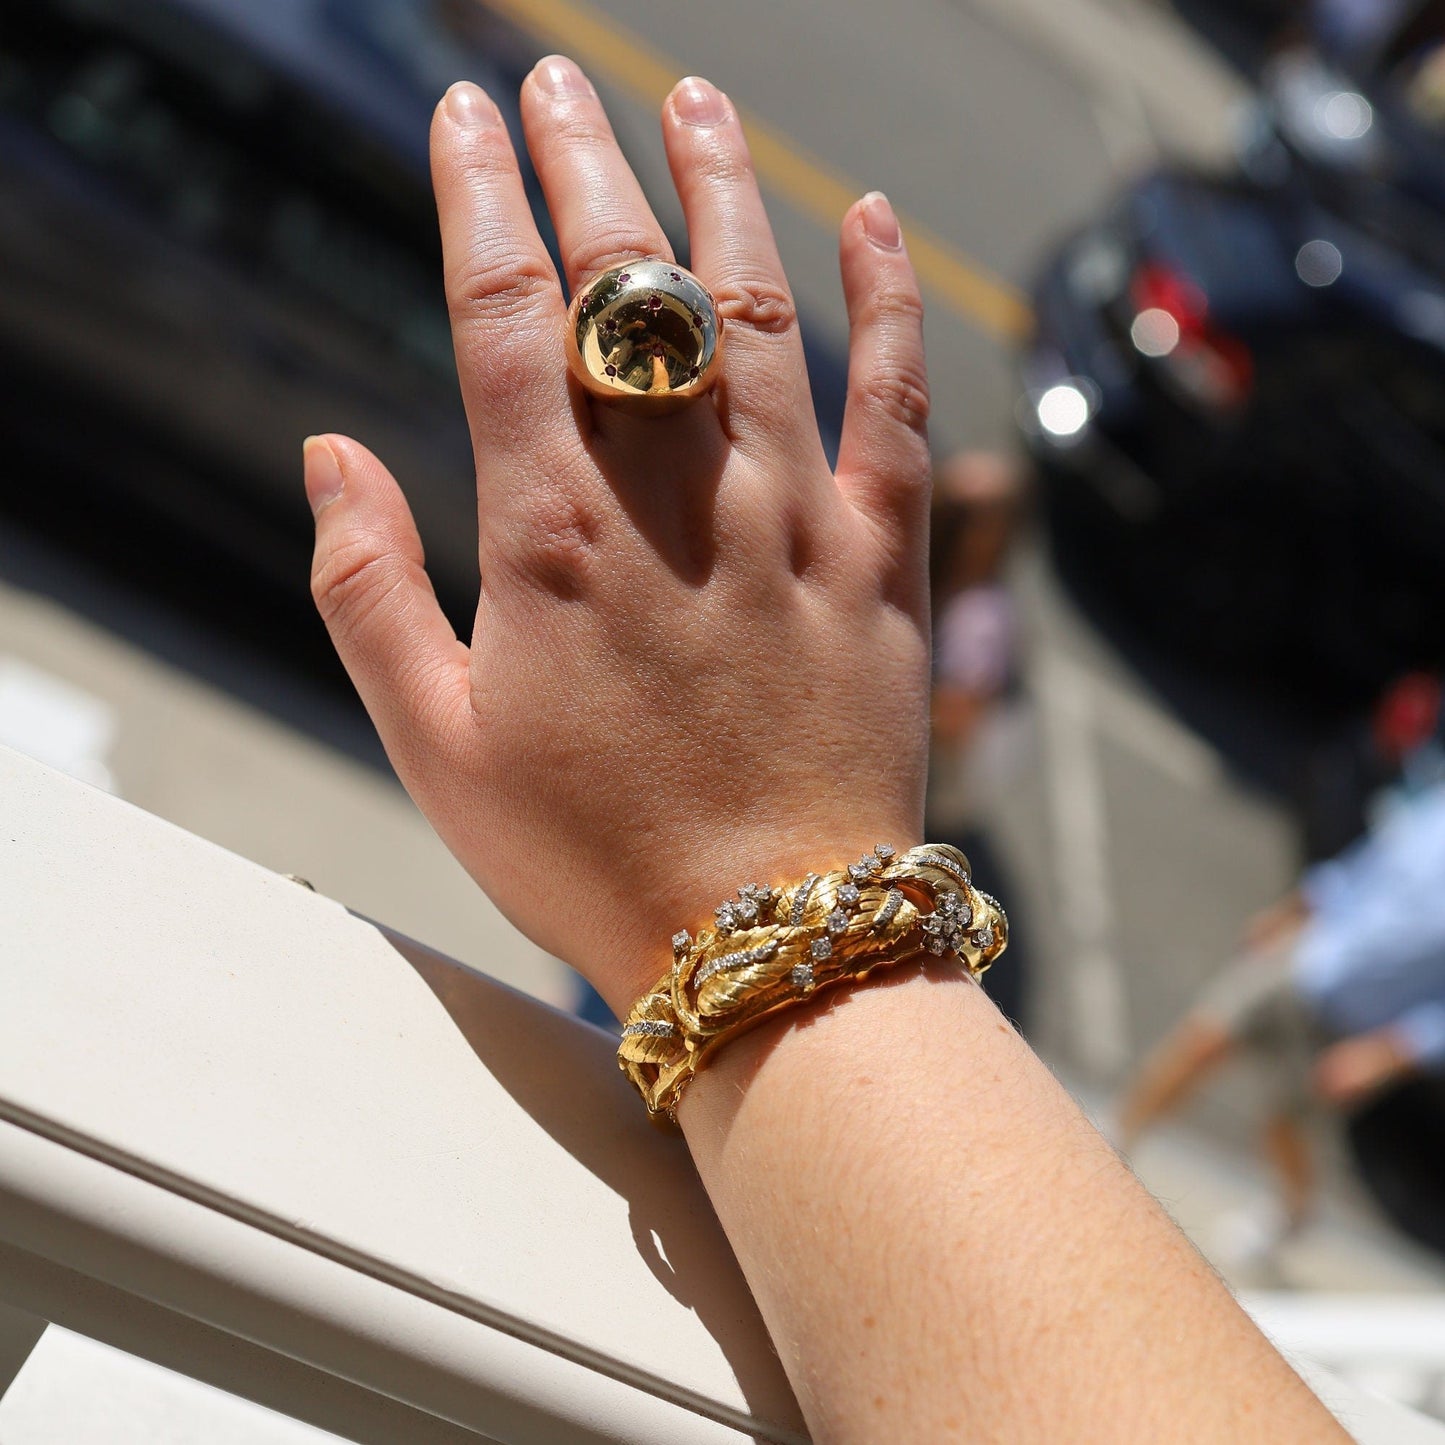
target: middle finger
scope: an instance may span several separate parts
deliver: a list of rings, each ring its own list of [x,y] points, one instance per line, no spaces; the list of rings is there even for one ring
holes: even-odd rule
[[[603,271],[644,256],[673,261],[673,250],[616,140],[600,100],[580,68],[568,58],[554,55],[540,61],[522,87],[521,110],[526,141],[554,224],[568,286],[574,294]],[[667,417],[629,414],[603,403],[594,407],[597,434],[610,467],[603,461],[614,487],[622,487],[638,452],[659,449],[689,460],[689,469],[699,475],[716,473],[725,444],[715,408],[703,400]]]
[[[562,56],[550,56],[540,61],[524,83],[520,102],[525,138],[555,226],[568,285],[574,293],[608,268],[645,256],[673,260],[670,244],[619,148],[601,103],[578,65]]]

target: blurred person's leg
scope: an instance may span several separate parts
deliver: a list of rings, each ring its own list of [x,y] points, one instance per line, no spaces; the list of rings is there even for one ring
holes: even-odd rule
[[[1119,1111],[1119,1142],[1126,1151],[1163,1117],[1178,1110],[1230,1060],[1247,1047],[1273,1075],[1270,1092],[1292,1098],[1299,1088],[1300,1004],[1293,985],[1294,948],[1298,930],[1292,930],[1269,947],[1246,951],[1216,977],[1187,1016],[1151,1051],[1132,1082],[1125,1089]]]
[[[1176,1111],[1237,1052],[1237,1042],[1225,1025],[1206,1015],[1190,1014],[1153,1049],[1127,1089],[1119,1113],[1120,1146],[1126,1151],[1131,1150],[1142,1136],[1162,1118]]]
[[[1316,1177],[1313,1154],[1305,1125],[1309,1108],[1303,1084],[1308,1072],[1279,1069],[1274,1077],[1284,1088],[1270,1106],[1259,1135],[1259,1151],[1274,1180],[1275,1198],[1257,1199],[1216,1216],[1212,1228],[1212,1255],[1236,1277],[1243,1275],[1256,1287],[1283,1288],[1291,1284],[1281,1250],[1298,1235],[1313,1213]]]
[[[1286,1235],[1295,1233],[1306,1223],[1313,1209],[1316,1179],[1312,1150],[1300,1113],[1295,1110],[1274,1113],[1267,1119],[1261,1134],[1261,1151],[1275,1175],[1284,1212]]]

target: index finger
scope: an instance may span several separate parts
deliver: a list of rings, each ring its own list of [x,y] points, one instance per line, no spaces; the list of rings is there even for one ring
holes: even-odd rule
[[[524,190],[513,148],[498,108],[479,87],[465,81],[450,87],[434,117],[431,139],[432,167],[442,245],[445,287],[462,392],[478,462],[479,487],[485,487],[485,452],[498,450],[531,458],[540,472],[552,461],[539,444],[538,417],[571,418],[563,340],[565,313],[559,279],[536,227]]]

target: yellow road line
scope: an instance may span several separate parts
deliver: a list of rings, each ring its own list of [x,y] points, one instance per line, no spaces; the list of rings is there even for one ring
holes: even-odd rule
[[[488,7],[578,60],[584,67],[639,100],[657,108],[684,71],[678,64],[635,36],[571,0],[486,0]],[[942,298],[959,316],[997,338],[1012,341],[1025,333],[1030,323],[1030,307],[1019,292],[1003,280],[968,262],[948,243],[908,216],[899,214],[919,282]],[[740,108],[759,180],[831,232],[864,189],[800,149],[780,132]]]

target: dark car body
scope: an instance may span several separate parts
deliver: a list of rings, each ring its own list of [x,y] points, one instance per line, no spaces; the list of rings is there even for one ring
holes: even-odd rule
[[[1435,276],[1300,198],[1206,177],[1161,173],[1131,190],[1104,232],[1094,229],[1069,243],[1037,289],[1037,338],[1025,365],[1025,431],[1058,521],[1157,634],[1197,656],[1357,701],[1385,679],[1445,654],[1445,335],[1429,332],[1436,314],[1445,319],[1445,288]],[[1059,435],[1041,422],[1039,406],[1059,386],[1077,386],[1090,412],[1080,431]],[[1133,335],[1141,315],[1181,308],[1180,340],[1164,355],[1142,353]],[[1340,271],[1328,287],[1308,285],[1298,274],[1302,252]],[[1107,265],[1123,272],[1115,295],[1082,296]],[[1125,261],[1099,261],[1100,246],[1116,248]],[[1156,352],[1172,338],[1166,333],[1147,345]]]
[[[1132,185],[1106,217],[1072,237],[1046,267],[1036,289],[1038,330],[1023,364],[1022,430],[1041,471],[1061,541],[1158,636],[1191,655],[1355,706],[1390,678],[1445,657],[1445,174],[1439,140],[1393,103],[1398,61],[1378,71],[1375,58],[1355,77],[1327,71],[1293,98],[1278,94],[1235,177],[1165,170]],[[1290,103],[1333,131],[1312,147],[1285,114]]]
[[[478,5],[416,0],[33,0],[0,8],[0,426],[7,448],[0,512],[56,534],[143,583],[175,571],[175,597],[199,610],[223,573],[233,585],[227,620],[265,618],[254,630],[272,635],[305,608],[311,525],[299,489],[299,443],[309,433],[334,429],[364,439],[401,479],[416,513],[437,592],[458,626],[467,627],[478,587],[472,449],[457,389],[428,166],[429,119],[442,90],[460,77],[479,81],[496,97],[517,137],[516,94],[536,49]],[[809,348],[826,441],[835,446],[845,374],[833,354]],[[545,240],[556,250],[535,178],[523,155],[524,178]]]

